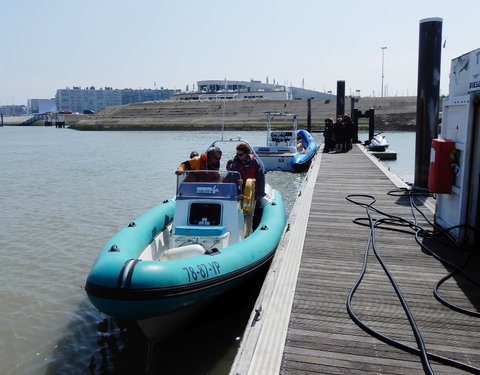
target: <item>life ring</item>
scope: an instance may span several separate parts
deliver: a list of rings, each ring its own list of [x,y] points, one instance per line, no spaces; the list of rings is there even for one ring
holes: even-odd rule
[[[255,198],[255,179],[249,177],[246,181],[244,189],[244,195],[242,207],[245,212],[249,212],[254,208]]]

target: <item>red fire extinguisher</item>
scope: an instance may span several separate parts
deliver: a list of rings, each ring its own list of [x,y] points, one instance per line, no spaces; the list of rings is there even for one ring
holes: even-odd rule
[[[428,187],[430,192],[441,194],[450,194],[454,180],[454,174],[452,166],[454,162],[452,159],[452,152],[455,146],[455,142],[448,139],[432,139],[432,147],[429,174]]]

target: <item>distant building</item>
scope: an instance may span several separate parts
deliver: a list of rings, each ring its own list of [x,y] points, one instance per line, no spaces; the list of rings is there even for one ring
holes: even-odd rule
[[[185,92],[172,95],[172,99],[177,100],[214,100],[233,99],[260,99],[283,100],[292,100],[291,92],[287,90],[277,90],[273,91],[269,90],[255,91],[236,91],[238,92],[230,91],[226,91],[221,91],[207,93],[205,92]]]
[[[302,88],[293,87],[289,87],[292,93],[292,96],[294,100],[308,99],[334,99],[337,97],[336,96],[330,93],[326,93]]]
[[[27,114],[27,109],[25,105],[6,105],[4,106],[0,106],[0,114],[4,115],[5,116],[19,116]]]
[[[27,106],[27,110],[29,114],[55,113],[57,110],[55,99],[28,99]]]
[[[114,89],[110,87],[106,87],[101,89],[97,89],[93,86],[86,88],[76,87],[57,90],[55,98],[56,106],[58,111],[68,110],[81,113],[86,110],[90,110],[97,111],[105,107],[114,106],[140,102],[160,100],[168,100],[175,91],[168,89],[128,89]]]
[[[95,111],[108,106],[121,105],[121,94],[118,90],[114,90],[110,88],[106,88],[101,90],[96,90],[94,86],[84,89],[77,87],[62,89],[57,90],[55,97],[56,106],[58,111],[63,111],[68,110],[74,112],[84,113],[82,111],[91,109]]]
[[[245,81],[216,80],[197,81],[198,90],[194,92],[183,92],[172,95],[172,99],[179,100],[198,100],[233,99],[261,99],[284,100],[295,100],[312,98],[313,99],[334,99],[335,95],[306,89],[275,84],[263,83],[257,80]]]

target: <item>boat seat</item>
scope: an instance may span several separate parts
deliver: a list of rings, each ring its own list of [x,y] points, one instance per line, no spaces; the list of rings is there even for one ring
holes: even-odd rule
[[[182,246],[174,248],[169,249],[163,252],[160,257],[159,261],[172,260],[181,259],[205,254],[205,249],[199,244],[189,244],[191,245]]]

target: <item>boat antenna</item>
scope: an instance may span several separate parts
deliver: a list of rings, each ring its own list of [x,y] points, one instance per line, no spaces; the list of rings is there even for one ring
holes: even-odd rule
[[[227,81],[225,77],[224,82],[224,89],[223,106],[222,124],[222,138],[220,139],[224,140],[224,132],[225,114],[226,96]]]

